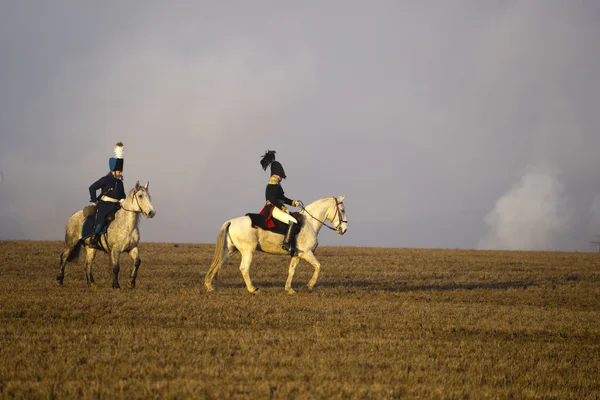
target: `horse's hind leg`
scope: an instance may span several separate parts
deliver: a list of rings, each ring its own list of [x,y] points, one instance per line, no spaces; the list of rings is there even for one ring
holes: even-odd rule
[[[60,254],[59,261],[59,270],[58,274],[56,278],[58,284],[62,286],[64,278],[65,267],[67,263],[74,260],[79,254],[81,243],[77,242],[73,246],[69,246],[67,243],[65,250]]]
[[[61,285],[63,284],[65,267],[68,260],[69,255],[72,250],[68,248],[60,254],[59,261],[59,272],[56,278],[58,284]]]
[[[88,286],[94,287],[95,285],[95,281],[93,277],[93,262],[96,254],[96,250],[92,248],[88,247],[86,247],[86,260],[85,262],[86,278]]]
[[[112,249],[111,253],[111,260],[113,268],[113,280],[112,287],[115,289],[119,289],[120,287],[118,280],[118,277],[120,269],[120,251]]]
[[[305,251],[307,252],[300,253],[300,257],[310,263],[314,268],[314,272],[312,277],[308,283],[306,287],[311,291],[316,284],[321,267],[320,262],[317,260],[312,251]]]
[[[141,260],[139,254],[139,249],[137,246],[132,249],[129,252],[130,257],[133,259],[134,266],[133,267],[129,282],[128,282],[127,286],[132,289],[135,288],[136,284],[136,280],[140,264],[141,264]]]
[[[288,277],[285,285],[285,289],[289,294],[293,294],[297,293],[292,289],[292,282],[296,267],[301,259],[297,256],[293,256],[290,262],[289,271]]]
[[[253,256],[253,251],[244,251],[246,252],[241,252],[242,258],[240,266],[240,270],[248,291],[251,293],[256,293],[258,290],[252,283],[250,278],[249,271]]]
[[[224,252],[221,263],[221,266],[225,264],[229,259],[237,253],[237,250],[234,246],[233,248],[229,247],[227,251]],[[215,279],[215,286],[219,287],[219,276],[220,268],[212,275]]]

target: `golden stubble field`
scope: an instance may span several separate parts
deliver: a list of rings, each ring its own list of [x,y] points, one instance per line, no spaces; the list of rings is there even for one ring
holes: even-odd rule
[[[87,288],[83,264],[68,264],[63,287],[57,286],[58,257],[62,247],[60,242],[0,241],[0,398],[356,398],[600,398],[600,254],[590,253],[515,252],[327,247],[316,250],[323,270],[314,292],[302,289],[312,274],[312,267],[302,261],[297,270],[294,286],[300,293],[289,296],[284,290],[288,258],[256,254],[250,276],[261,289],[260,295],[248,295],[238,269],[239,255],[222,268],[216,293],[205,293],[202,280],[212,258],[214,244],[141,243],[142,264],[135,289],[111,290],[111,272],[106,255],[96,257],[95,277],[99,287]],[[121,269],[121,283],[125,283],[133,262],[124,256]]]

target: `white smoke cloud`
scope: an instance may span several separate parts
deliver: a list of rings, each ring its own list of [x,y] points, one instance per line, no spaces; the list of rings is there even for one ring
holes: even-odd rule
[[[490,228],[490,234],[479,242],[479,248],[496,249],[523,250],[551,250],[556,234],[563,232],[568,228],[568,217],[565,210],[567,200],[564,190],[564,186],[559,179],[557,169],[545,166],[535,166],[529,167],[518,184],[511,187],[506,194],[496,201],[494,208],[485,218],[485,222]]]

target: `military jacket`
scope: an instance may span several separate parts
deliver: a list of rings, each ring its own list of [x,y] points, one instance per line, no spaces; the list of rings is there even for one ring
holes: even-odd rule
[[[271,178],[266,188],[265,193],[266,201],[280,209],[286,204],[288,205],[292,205],[293,200],[286,197],[283,189],[280,183],[276,178]]]
[[[96,202],[104,195],[113,199],[118,200],[125,199],[126,197],[122,180],[118,178],[114,177],[112,173],[109,173],[105,176],[104,176],[95,182],[89,187],[90,199],[91,202]],[[96,192],[98,189],[102,189],[100,194],[97,198]]]

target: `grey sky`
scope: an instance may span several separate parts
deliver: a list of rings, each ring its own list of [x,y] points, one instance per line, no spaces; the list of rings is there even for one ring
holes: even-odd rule
[[[0,1],[0,168],[5,176],[0,188],[0,239],[62,239],[68,216],[88,203],[88,186],[106,172],[115,142],[125,142],[125,187],[149,180],[157,217],[141,224],[142,241],[213,243],[223,220],[262,209],[267,174],[258,163],[264,150],[274,148],[289,177],[284,183],[287,196],[308,202],[330,195],[347,195],[348,232],[343,238],[325,230],[319,236],[324,245],[592,250],[588,241],[600,231],[600,160],[597,154],[600,144],[600,3],[593,1],[325,1],[293,2],[273,1],[233,2],[171,1]]]

